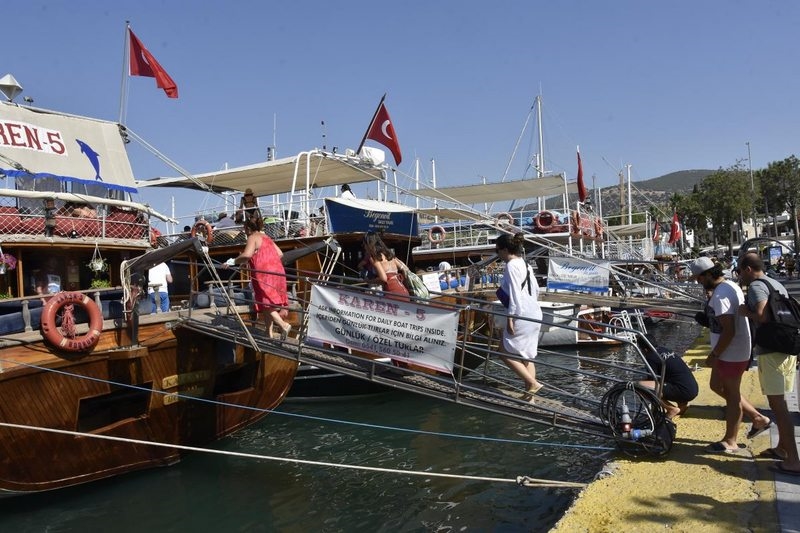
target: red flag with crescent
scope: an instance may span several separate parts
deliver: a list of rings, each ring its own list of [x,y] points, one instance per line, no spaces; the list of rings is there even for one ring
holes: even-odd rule
[[[401,163],[402,157],[400,148],[394,128],[385,104],[381,101],[368,131],[366,137],[375,141],[387,147],[392,152],[397,166]]]
[[[169,98],[178,98],[178,90],[176,84],[166,71],[143,45],[129,27],[130,41],[130,76],[138,76],[151,77],[156,79],[157,87],[163,89]]]
[[[674,212],[671,226],[670,235],[668,243],[673,244],[677,242],[681,239],[682,230],[679,222],[677,213]]]
[[[587,191],[584,182],[583,177],[583,173],[581,156],[579,151],[577,151],[577,161],[578,165],[577,176],[577,184],[579,199],[580,202],[585,202],[587,195]]]

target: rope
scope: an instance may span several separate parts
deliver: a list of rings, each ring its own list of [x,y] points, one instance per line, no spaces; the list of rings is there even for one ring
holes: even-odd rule
[[[86,437],[119,442],[152,446],[235,457],[262,460],[278,461],[315,466],[398,474],[478,481],[513,483],[523,486],[582,488],[588,484],[584,483],[550,480],[520,476],[514,479],[439,473],[435,472],[404,470],[334,463],[272,456],[258,454],[209,449],[175,444],[162,443],[112,436],[63,430],[0,422],[0,426],[4,427],[37,431],[82,437]]]
[[[65,337],[74,339],[77,334],[75,323],[74,312],[74,304],[69,304],[64,306],[62,318],[62,324],[61,329]]]
[[[70,373],[62,370],[40,367],[36,365],[17,361],[7,361],[0,358],[0,362],[6,362],[18,365],[91,381],[153,393],[165,395],[170,394],[182,399],[227,407],[233,407],[252,411],[261,412],[321,422],[343,424],[363,428],[395,431],[421,435],[499,443],[531,445],[605,451],[611,451],[617,449],[612,447],[596,446],[573,444],[518,440],[430,431],[373,424],[313,416],[235,404],[164,391],[156,390],[146,387]]]

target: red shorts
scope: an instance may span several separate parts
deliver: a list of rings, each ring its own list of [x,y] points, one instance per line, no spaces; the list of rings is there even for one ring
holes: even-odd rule
[[[748,369],[750,361],[748,360],[735,362],[723,361],[715,358],[715,363],[719,376],[726,379],[740,377]]]

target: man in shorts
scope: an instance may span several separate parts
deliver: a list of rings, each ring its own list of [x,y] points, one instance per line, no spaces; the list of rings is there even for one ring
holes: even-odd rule
[[[778,429],[779,440],[776,448],[768,448],[762,455],[782,460],[778,465],[779,470],[792,475],[800,475],[800,461],[794,435],[794,424],[785,399],[785,395],[794,391],[794,385],[797,360],[797,356],[772,351],[756,344],[753,350],[758,359],[759,379],[762,391],[766,396],[773,412]],[[773,319],[767,303],[770,292],[766,284],[782,294],[788,294],[783,285],[765,275],[763,260],[756,253],[746,253],[739,264],[739,273],[740,281],[748,285],[746,304],[740,306],[740,314],[752,320],[755,327],[768,322]]]
[[[751,438],[768,428],[771,422],[769,418],[758,412],[740,392],[741,380],[749,365],[751,346],[751,337],[747,319],[737,312],[744,301],[744,295],[738,285],[724,278],[722,264],[714,263],[709,257],[700,257],[690,265],[692,278],[702,285],[706,291],[712,291],[707,305],[712,349],[705,363],[712,368],[709,387],[726,401],[725,413],[726,429],[723,439],[708,446],[707,451],[717,453],[730,453],[738,450],[738,431],[744,413],[752,420],[752,428],[747,437]]]

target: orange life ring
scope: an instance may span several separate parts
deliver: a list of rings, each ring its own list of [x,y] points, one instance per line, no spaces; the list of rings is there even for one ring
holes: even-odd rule
[[[213,239],[213,230],[211,225],[206,220],[202,219],[196,222],[191,231],[191,237],[196,237],[198,233],[204,236],[207,243],[211,243]]]
[[[508,225],[513,225],[514,223],[514,219],[512,215],[506,212],[505,212],[498,214],[496,217],[497,221],[502,224],[503,222],[501,221],[505,220],[508,222],[504,223]]]
[[[149,233],[149,235],[150,243],[153,248],[157,247],[158,237],[162,236],[161,235],[161,232],[155,228],[151,227]]]
[[[53,346],[68,352],[90,352],[98,343],[103,327],[103,321],[102,312],[93,299],[83,293],[66,291],[58,293],[49,300],[43,308],[41,318],[41,332],[45,340]],[[56,325],[56,317],[59,310],[70,303],[83,307],[89,316],[89,329],[86,334],[72,338],[66,337]]]
[[[430,243],[438,243],[442,242],[445,238],[446,232],[444,228],[440,226],[432,226],[428,231],[427,237]],[[439,235],[439,237],[434,238],[434,235]]]
[[[535,220],[536,228],[542,230],[548,230],[555,224],[557,219],[555,215],[549,211],[542,211],[537,214]]]

